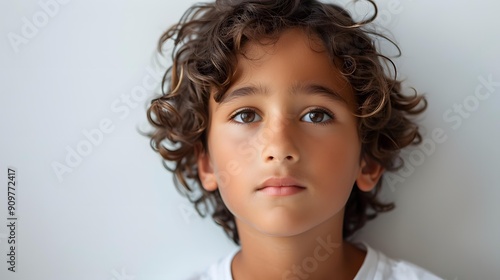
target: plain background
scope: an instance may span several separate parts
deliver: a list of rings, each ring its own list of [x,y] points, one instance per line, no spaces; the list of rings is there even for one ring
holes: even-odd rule
[[[173,187],[171,175],[163,168],[160,158],[149,146],[149,140],[136,132],[146,126],[145,105],[157,89],[143,91],[159,74],[154,65],[156,42],[163,31],[177,20],[193,1],[64,1],[0,1],[0,87],[0,278],[31,280],[75,279],[112,280],[134,279],[139,280],[181,279],[205,267],[235,248],[220,229],[210,220],[197,217],[190,205]],[[467,1],[396,0],[379,2],[380,16],[378,22],[392,32],[404,54],[396,60],[405,87],[413,86],[426,95],[429,101],[428,111],[419,119],[426,139],[433,142],[424,150],[408,150],[402,155],[412,167],[392,177],[382,196],[396,202],[397,209],[376,219],[363,229],[358,237],[392,257],[405,259],[427,268],[445,279],[496,279],[500,273],[500,241],[498,163],[500,156],[500,45],[498,1]],[[7,166],[17,168],[17,273],[7,272]],[[53,167],[59,163],[68,167],[59,179]],[[362,14],[363,4],[347,5],[354,12]],[[440,144],[431,139],[435,129],[441,132]],[[78,160],[71,152],[78,149],[85,154]],[[99,139],[95,132],[101,125],[106,130]],[[89,142],[85,134],[94,135],[94,143]],[[42,8],[48,2],[52,3],[51,8]],[[494,85],[483,86],[489,79]]]

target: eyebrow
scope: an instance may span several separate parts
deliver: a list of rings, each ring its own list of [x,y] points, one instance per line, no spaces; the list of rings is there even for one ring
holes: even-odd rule
[[[301,93],[305,93],[311,95],[317,95],[325,97],[331,100],[336,102],[340,101],[348,105],[347,101],[342,94],[331,88],[326,86],[314,83],[308,83],[302,84],[295,84],[292,86],[291,93],[292,96]]]
[[[225,94],[221,99],[219,105],[222,105],[226,103],[229,103],[234,100],[238,98],[248,96],[260,94],[267,96],[269,95],[269,92],[267,88],[260,85],[258,86],[247,86],[239,88],[236,89],[230,92]]]
[[[335,102],[342,102],[348,105],[347,100],[338,92],[329,87],[322,85],[314,83],[299,83],[293,84],[290,88],[290,95],[293,96],[303,93],[310,95],[322,96],[327,98]],[[220,101],[219,106],[228,103],[234,100],[242,97],[260,94],[267,96],[271,93],[268,88],[262,85],[257,86],[247,86],[236,89],[224,95]]]

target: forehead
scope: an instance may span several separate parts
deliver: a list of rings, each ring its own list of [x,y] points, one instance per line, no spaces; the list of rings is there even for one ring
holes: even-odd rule
[[[239,58],[254,60],[264,55],[271,55],[276,54],[279,50],[279,53],[285,53],[292,50],[297,47],[307,48],[315,52],[328,54],[324,44],[317,34],[304,30],[306,29],[298,28],[290,28],[283,31],[276,36],[270,37],[264,37],[258,40],[249,40],[242,48]]]
[[[322,85],[331,89],[335,92],[339,93],[353,111],[356,107],[354,92],[349,82],[341,73],[335,64],[340,65],[341,59],[330,56],[322,41],[315,35],[298,28],[285,30],[275,39],[252,40],[246,43],[241,53],[237,55],[237,64],[228,89],[223,94],[222,101],[229,96],[234,89],[244,85],[259,88],[271,88],[272,84],[283,80],[289,82],[293,80],[289,85],[291,92],[303,83],[310,83]]]

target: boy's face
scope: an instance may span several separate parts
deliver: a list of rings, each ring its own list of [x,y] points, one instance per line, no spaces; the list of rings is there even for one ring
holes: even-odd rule
[[[264,45],[249,42],[245,47],[246,58],[239,55],[237,69],[233,81],[222,102],[218,103],[211,97],[209,106],[210,120],[208,131],[208,153],[199,155],[198,164],[200,177],[205,189],[212,190],[218,188],[226,206],[234,215],[240,229],[244,226],[268,235],[279,236],[290,236],[302,233],[313,227],[332,219],[342,221],[344,208],[355,181],[365,191],[372,189],[383,170],[373,162],[368,165],[360,157],[361,146],[357,131],[357,121],[353,113],[355,106],[354,94],[349,84],[341,75],[317,40],[313,41],[300,29],[291,29],[283,33],[276,44]],[[279,178],[287,178],[281,183],[301,185],[301,187],[275,188],[260,189],[267,185],[280,185]],[[278,178],[275,182],[265,183],[270,178]]]

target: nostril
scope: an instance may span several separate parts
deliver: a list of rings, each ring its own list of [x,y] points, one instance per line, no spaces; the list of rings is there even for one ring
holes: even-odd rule
[[[272,162],[275,161],[280,162],[297,161],[298,159],[299,158],[295,155],[290,153],[291,154],[289,154],[285,156],[281,156],[269,155],[265,157],[266,161]]]

